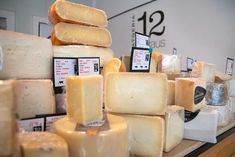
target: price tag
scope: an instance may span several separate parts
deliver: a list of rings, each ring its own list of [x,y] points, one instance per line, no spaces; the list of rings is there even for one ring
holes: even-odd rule
[[[81,57],[79,58],[78,59],[78,75],[99,75],[100,73],[100,61],[99,57]]]
[[[45,127],[45,131],[47,131],[52,132],[53,130],[53,126],[54,122],[55,122],[60,119],[65,117],[65,115],[56,115],[54,116],[49,116],[45,117],[46,123]]]
[[[192,68],[194,61],[192,58],[187,57],[186,63],[187,65],[187,71],[192,71]]]
[[[27,119],[18,121],[18,125],[21,130],[29,132],[38,131],[44,131],[44,118],[33,118],[31,119]]]
[[[0,70],[4,69],[3,68],[3,51],[1,45],[0,47]]]
[[[151,55],[151,49],[145,48],[141,48],[133,47],[132,49],[131,56],[130,71],[135,72],[149,72],[150,67]]]
[[[54,73],[54,86],[57,87],[61,87],[65,86],[65,77],[68,75],[77,75],[77,58],[63,58],[55,57],[54,56],[53,61],[54,69],[53,67]]]
[[[149,36],[139,33],[136,32],[135,35],[135,47],[144,48],[150,48],[150,44],[148,43],[150,43]]]
[[[233,71],[234,59],[230,58],[227,58],[226,65],[226,69],[225,73],[228,75],[231,75],[232,77]]]

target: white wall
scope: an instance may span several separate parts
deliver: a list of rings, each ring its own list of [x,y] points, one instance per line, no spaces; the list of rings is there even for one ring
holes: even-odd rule
[[[165,18],[161,25],[159,25],[154,31],[161,31],[164,25],[165,27],[165,31],[163,35],[159,36],[152,35],[150,40],[155,44],[154,49],[166,53],[172,53],[173,48],[177,48],[177,52],[182,55],[182,69],[185,69],[186,57],[190,57],[197,60],[204,60],[208,62],[215,63],[217,67],[217,69],[223,72],[225,71],[226,61],[227,57],[235,58],[235,0],[193,0],[156,0],[156,1],[137,9],[117,17],[110,20],[108,28],[111,32],[113,40],[112,47],[117,56],[130,53],[130,50],[132,46],[132,28],[137,32],[143,32],[143,21],[136,20],[141,17],[146,10],[148,16],[155,11],[160,10],[164,11]],[[147,0],[143,1],[131,0],[122,0],[118,1],[114,0],[96,0],[96,6],[106,11],[109,17],[110,17],[129,8],[136,6],[143,2],[147,2]],[[153,16],[154,22],[147,22],[147,33],[160,19],[159,13]],[[135,16],[134,21],[131,17]],[[235,71],[233,70],[233,76]]]

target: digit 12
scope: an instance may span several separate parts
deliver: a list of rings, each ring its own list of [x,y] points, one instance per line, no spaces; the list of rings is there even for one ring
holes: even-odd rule
[[[153,35],[160,36],[165,32],[165,27],[164,25],[162,31],[158,32],[153,30],[157,27],[164,21],[164,15],[163,11],[159,10],[154,12],[149,16],[149,21],[150,23],[154,22],[153,16],[156,14],[159,14],[160,16],[160,20],[150,29],[149,36]],[[146,31],[147,27],[147,15],[146,10],[143,15],[141,15],[143,16],[139,18],[138,21],[143,21],[143,34],[146,35],[147,35]]]

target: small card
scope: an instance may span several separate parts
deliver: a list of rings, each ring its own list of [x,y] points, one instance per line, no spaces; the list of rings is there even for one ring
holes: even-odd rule
[[[79,58],[78,59],[78,75],[99,75],[100,73],[100,61],[99,57],[81,57]]]
[[[144,48],[150,48],[150,43],[149,36],[136,32],[135,33],[135,47]]]
[[[192,71],[192,68],[194,61],[192,58],[187,57],[186,64],[187,62],[187,71]]]
[[[27,119],[18,121],[19,128],[23,131],[31,132],[38,131],[44,131],[44,118],[33,118],[31,119]]]
[[[232,77],[233,71],[234,59],[230,58],[227,58],[226,65],[226,69],[225,73],[228,75],[231,75]]]
[[[130,71],[133,72],[149,72],[150,68],[151,54],[151,49],[146,48],[142,48],[132,47],[131,58],[130,67]]]

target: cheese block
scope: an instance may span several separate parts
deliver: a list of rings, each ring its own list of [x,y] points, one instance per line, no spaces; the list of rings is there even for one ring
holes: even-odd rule
[[[153,51],[152,54],[151,58],[154,59],[157,65],[157,72],[162,72],[162,54],[159,52]]]
[[[162,60],[162,72],[167,73],[179,73],[181,70],[181,61],[180,56],[176,55],[163,55]]]
[[[175,103],[175,81],[171,80],[168,80],[168,88],[167,101],[167,105],[174,105]]]
[[[235,113],[235,97],[229,97],[229,103],[230,111],[233,113]]]
[[[228,95],[232,97],[234,97],[235,95],[235,78],[232,79],[225,82],[227,86],[228,90]]]
[[[175,80],[177,78],[181,77],[181,73],[167,73],[167,79],[170,80]]]
[[[156,116],[131,115],[119,114],[118,116],[122,117],[126,120],[128,127],[128,133],[129,147],[130,155],[133,156],[144,156],[142,157],[162,156],[164,141],[164,119],[160,117]]]
[[[43,114],[50,114],[55,113],[55,107],[56,109],[55,101],[55,97],[53,88],[53,84],[51,80],[45,80],[47,79],[43,80],[17,80],[15,84],[16,102],[17,107],[19,116],[20,119],[29,118],[35,117],[36,115]]]
[[[90,122],[100,120],[102,120],[103,116],[102,110],[103,96],[102,91],[103,93],[103,77],[100,75],[91,75],[89,76],[67,76],[66,79],[66,89],[67,109],[67,113],[68,119],[69,119],[74,122],[77,123],[85,125]]]
[[[2,65],[0,65],[0,79],[19,78],[26,78],[30,79],[41,78],[52,78],[52,57],[53,57],[51,41],[47,39],[36,36],[13,32],[10,31],[0,30],[0,44],[2,48],[2,55],[0,55],[0,61]]]
[[[16,124],[15,107],[14,87],[14,81],[0,81],[0,156],[9,156],[14,154],[16,143],[16,134],[17,128]]]
[[[61,23],[58,23],[54,26],[51,39],[53,45],[78,45],[76,44],[83,45],[95,46],[106,47],[110,47],[112,42],[111,34],[110,33],[107,29],[88,26],[84,26],[76,24],[72,24],[60,22]]]
[[[127,70],[126,69],[127,73],[130,69],[130,56],[124,55],[125,56],[121,56],[121,61],[124,63]]]
[[[210,82],[214,82],[215,80],[215,64],[207,63],[203,61],[197,61],[193,63],[192,70],[192,77],[202,77],[207,83]]]
[[[20,133],[19,136],[19,142],[21,147],[21,151],[23,155],[23,157],[69,157],[68,148],[68,146],[65,140],[61,137],[55,134],[47,132],[29,132],[27,133]]]
[[[66,118],[61,119],[55,122],[54,125],[55,132],[66,140],[68,144],[70,157],[129,157],[128,144],[128,138],[127,125],[124,119],[120,117],[112,115],[107,115],[106,121],[104,125],[95,129],[91,128],[85,128],[81,126],[76,123],[74,123]]]
[[[152,57],[150,63],[150,68],[149,72],[154,73],[158,72],[157,71],[157,63],[156,62]]]
[[[184,130],[184,108],[179,106],[173,105],[172,106],[168,106],[167,109],[166,113],[164,117],[165,121],[165,134],[164,147],[164,151],[167,152],[171,151],[174,147],[175,147],[183,140]]]
[[[109,73],[112,72],[119,72],[122,64],[121,60],[117,58],[112,58],[108,60],[104,63],[104,64],[102,72],[102,75],[105,76]]]
[[[206,91],[205,87],[205,83],[203,79],[199,78],[178,78],[176,79],[175,90],[175,105],[181,106],[185,108],[185,110],[189,111],[194,112],[206,105],[205,100]]]
[[[232,79],[232,76],[225,74],[221,72],[216,71],[215,74],[215,83],[225,83],[223,82],[228,81]]]
[[[133,73],[127,72],[129,73],[110,73],[106,76],[105,83],[105,103],[107,111],[117,113],[139,114],[150,115],[164,115],[167,103],[167,82],[166,75],[162,73]]]
[[[105,12],[101,10],[91,7],[80,4],[73,3],[68,1],[63,1],[59,0],[61,1],[55,1],[51,6],[49,10],[48,17],[49,21],[53,24],[60,22],[78,23],[79,24],[97,26],[102,27],[106,27],[108,22],[107,20],[107,16]]]
[[[66,46],[53,46],[53,49],[54,57],[90,57],[99,57],[100,59],[100,66],[103,67],[105,61],[106,61],[114,57],[114,52],[109,48],[104,48],[91,46],[73,45],[68,45]]]
[[[216,143],[216,137],[218,122],[218,113],[216,110],[209,108],[204,107],[194,119],[190,121],[185,123],[184,136],[185,139],[188,139],[201,141],[213,143]]]

